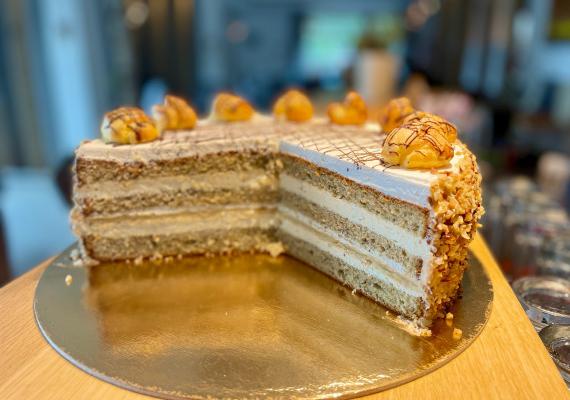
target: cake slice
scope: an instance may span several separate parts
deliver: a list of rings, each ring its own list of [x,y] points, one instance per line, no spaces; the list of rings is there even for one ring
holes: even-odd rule
[[[340,128],[323,123],[295,128],[295,134],[281,140],[279,156],[284,166],[280,174],[280,217],[279,236],[289,253],[411,320],[418,321],[421,326],[429,326],[436,317],[441,315],[456,296],[467,261],[467,246],[473,237],[481,211],[480,177],[473,155],[458,141],[454,146],[455,155],[448,168],[436,170],[407,170],[388,166],[382,159],[378,128]]]
[[[380,303],[421,327],[428,327],[443,314],[456,297],[467,261],[467,247],[474,235],[482,212],[480,187],[481,179],[474,157],[456,137],[455,127],[440,118],[423,113],[396,116],[400,124],[387,135],[378,124],[361,124],[367,113],[356,94],[350,93],[346,101],[329,108],[329,121],[314,119],[307,121],[313,113],[301,112],[294,107],[307,105],[300,92],[278,102],[279,121],[256,115],[236,96],[221,96],[214,107],[214,117],[178,131],[168,120],[159,124],[170,128],[150,143],[126,144],[97,140],[83,143],[76,152],[73,227],[78,237],[83,258],[89,263],[196,255],[266,252],[276,255],[284,250],[344,284]],[[130,142],[136,135],[128,133],[112,136]],[[171,115],[162,108],[160,116]],[[116,129],[137,129],[135,125]]]

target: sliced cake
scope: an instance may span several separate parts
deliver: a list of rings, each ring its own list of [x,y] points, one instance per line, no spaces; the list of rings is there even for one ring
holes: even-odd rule
[[[393,100],[384,113],[385,121],[396,126],[386,134],[378,124],[365,124],[367,108],[356,93],[350,93],[343,103],[332,104],[328,110],[329,120],[313,119],[311,103],[301,92],[287,92],[275,105],[275,118],[258,116],[244,99],[225,94],[216,98],[211,118],[192,124],[185,103],[167,101],[154,112],[160,137],[147,143],[137,143],[137,125],[130,122],[134,111],[115,112],[103,125],[104,139],[82,143],[76,154],[73,224],[84,260],[91,263],[194,255],[263,252],[277,255],[283,250],[422,326],[429,327],[455,299],[467,261],[467,246],[474,236],[481,213],[480,177],[473,154],[456,138],[456,129],[443,119],[402,106],[402,99]],[[147,131],[139,141],[152,136]]]

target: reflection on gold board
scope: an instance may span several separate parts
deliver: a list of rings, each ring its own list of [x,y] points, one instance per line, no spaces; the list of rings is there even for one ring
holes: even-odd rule
[[[492,302],[492,286],[481,266],[473,258],[464,278],[462,297],[455,306],[453,319],[436,322],[431,338],[414,336],[405,331],[384,308],[342,286],[319,272],[290,257],[273,258],[263,255],[247,255],[232,257],[192,257],[161,264],[104,264],[88,270],[72,266],[69,249],[47,268],[38,285],[35,302],[36,318],[44,336],[59,353],[83,370],[112,383],[140,392],[168,398],[211,397],[346,397],[377,391],[414,379],[444,364],[465,349],[479,334],[488,318]],[[461,339],[453,339],[455,326],[463,331]]]

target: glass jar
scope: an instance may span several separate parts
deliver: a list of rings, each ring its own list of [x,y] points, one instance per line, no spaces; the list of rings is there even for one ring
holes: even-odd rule
[[[515,281],[512,286],[515,293],[527,315],[538,332],[547,325],[554,324],[570,324],[570,284],[567,280],[556,277],[544,276],[539,277],[524,277]]]
[[[568,387],[570,388],[570,325],[550,325],[542,329],[539,333],[540,337],[551,356]]]
[[[570,279],[570,231],[566,231],[558,237],[554,237],[544,242],[542,246],[538,260],[538,267],[537,274],[542,275],[556,276],[567,279]]]

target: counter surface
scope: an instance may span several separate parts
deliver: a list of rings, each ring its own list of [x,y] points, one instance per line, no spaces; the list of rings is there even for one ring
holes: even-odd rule
[[[395,388],[370,396],[379,399],[431,399],[502,398],[531,399],[542,398],[557,399],[570,398],[568,391],[555,366],[522,309],[482,238],[478,236],[470,247],[487,271],[494,285],[494,301],[489,321],[478,339],[464,352],[445,366],[423,377]],[[124,390],[99,380],[78,369],[65,360],[50,347],[41,335],[35,323],[32,306],[36,284],[48,260],[0,290],[0,399],[91,399],[95,398],[114,399],[141,399],[149,397]]]

